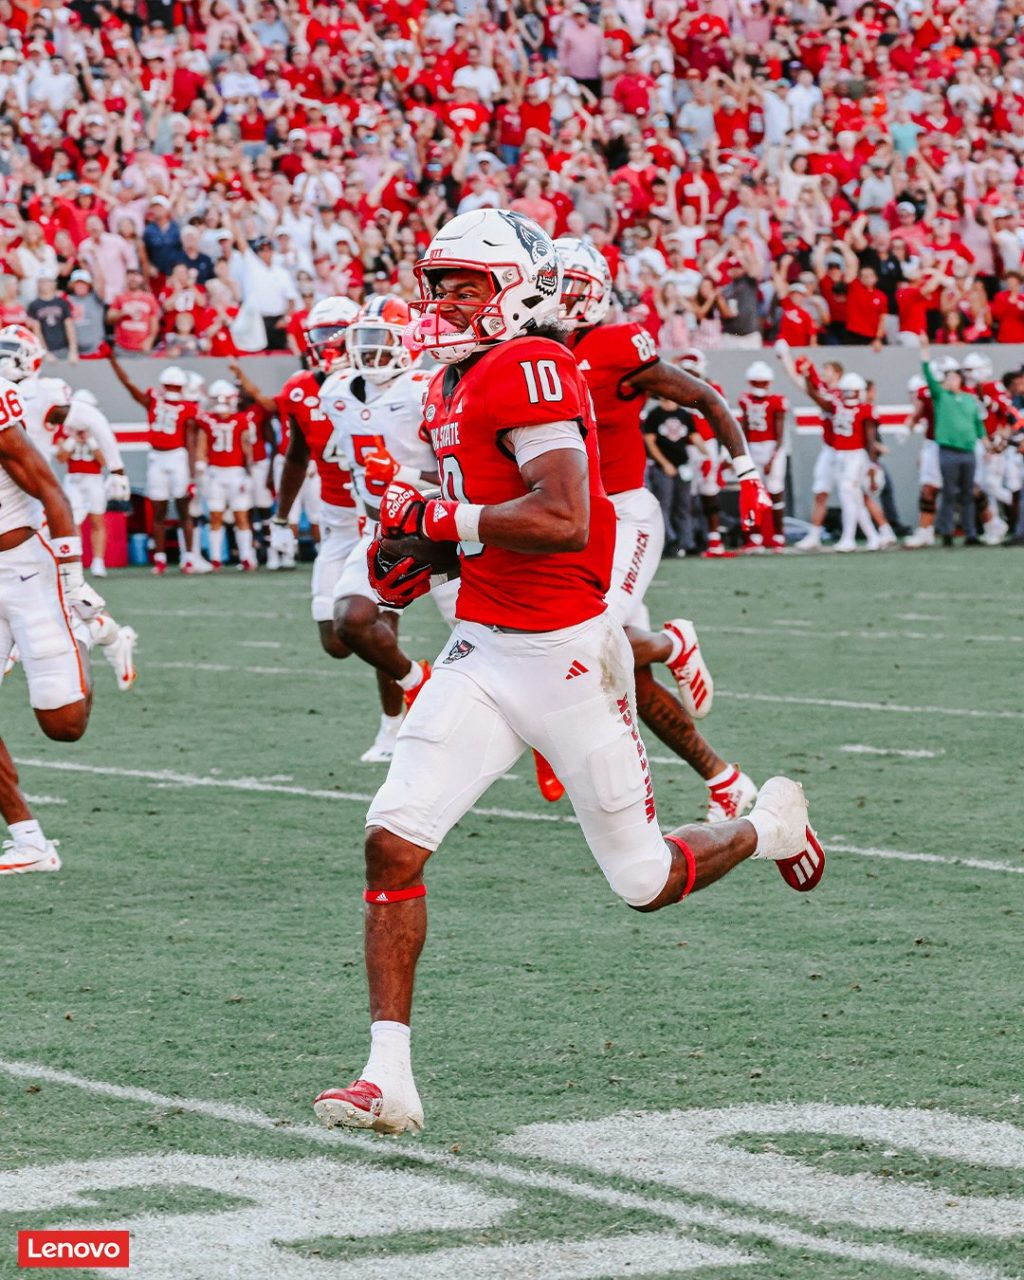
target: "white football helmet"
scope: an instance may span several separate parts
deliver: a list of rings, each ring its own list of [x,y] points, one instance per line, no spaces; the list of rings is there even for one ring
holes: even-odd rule
[[[936,378],[941,379],[949,372],[961,372],[961,364],[955,357],[948,355],[941,355],[929,361],[929,366],[933,374]]]
[[[307,315],[303,325],[307,354],[311,364],[325,372],[329,372],[345,363],[345,330],[355,322],[360,313],[359,305],[349,298],[342,296],[333,296],[316,302]]]
[[[80,388],[73,391],[70,396],[71,401],[85,404],[98,409],[99,403],[98,399],[92,391],[86,388]]]
[[[413,351],[425,350],[443,364],[458,363],[483,346],[517,337],[530,329],[557,318],[561,295],[561,268],[552,239],[535,221],[510,210],[485,208],[458,215],[440,228],[414,270],[422,297],[410,305],[417,317],[407,330],[405,340]],[[434,295],[440,277],[459,270],[488,276],[492,295],[480,303],[456,303]],[[471,322],[462,329],[445,317],[457,307],[474,312]]]
[[[992,362],[988,357],[972,352],[963,359],[961,369],[967,382],[975,385],[991,380],[994,374]]]
[[[45,351],[41,343],[33,331],[24,325],[14,324],[0,328],[0,376],[16,383],[37,374],[43,362]]]
[[[679,358],[679,365],[687,372],[701,379],[706,378],[707,366],[706,354],[700,348],[688,348],[682,352]]]
[[[554,241],[555,249],[563,271],[561,302],[561,318],[576,327],[597,325],[605,318],[611,305],[613,284],[606,258],[592,244],[578,238],[565,236]]]
[[[397,295],[377,295],[369,297],[358,319],[345,330],[345,346],[353,369],[358,370],[367,381],[375,385],[382,385],[392,380],[411,365],[412,357],[402,338],[410,320],[409,305]]]
[[[910,394],[915,396],[921,390],[927,387],[926,379],[921,374],[915,374],[909,378],[907,385],[907,389]]]
[[[853,372],[843,374],[837,385],[837,389],[844,403],[851,404],[857,404],[861,402],[867,389],[867,384],[862,376]]]
[[[765,361],[756,361],[747,368],[745,376],[749,385],[761,394],[767,394],[774,377],[773,369]]]
[[[239,392],[236,386],[225,379],[217,379],[210,385],[208,393],[210,402],[209,411],[213,414],[219,416],[227,416],[236,412],[239,404]]]
[[[188,377],[185,371],[177,366],[170,366],[161,372],[158,380],[161,387],[164,398],[170,401],[177,401],[184,398]]]
[[[206,385],[205,380],[201,374],[191,370],[186,371],[187,380],[186,385],[186,393],[188,400],[198,403],[204,399]]]

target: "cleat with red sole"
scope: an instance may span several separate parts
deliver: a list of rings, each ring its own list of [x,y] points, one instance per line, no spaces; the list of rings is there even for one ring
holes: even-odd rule
[[[740,771],[738,767],[732,766],[732,774],[715,787],[708,786],[708,807],[705,821],[711,823],[734,820],[742,815],[757,798],[758,790],[750,777]]]
[[[694,623],[685,619],[674,619],[665,623],[662,631],[680,640],[682,648],[675,660],[667,665],[676,682],[680,700],[692,719],[701,719],[708,715],[712,706],[714,691],[714,680],[701,654]]]
[[[403,698],[406,710],[410,709],[417,698],[424,688],[432,673],[432,668],[430,662],[426,660],[414,662],[412,666],[419,666],[422,672],[422,678],[420,682],[414,689],[403,691]]]
[[[776,776],[763,783],[757,801],[748,818],[758,834],[758,847],[752,858],[774,861],[787,885],[800,892],[808,892],[820,882],[825,866],[825,853],[807,819],[807,802],[801,785],[788,778]]]
[[[537,783],[541,795],[548,803],[555,803],[565,795],[565,788],[556,775],[551,765],[538,751],[534,750],[533,752]]]
[[[395,1134],[411,1130],[420,1131],[423,1127],[423,1113],[414,1086],[409,1096],[396,1103],[389,1102],[379,1085],[360,1078],[346,1088],[330,1089],[321,1093],[313,1102],[314,1113],[327,1128],[369,1129],[380,1133]]]
[[[736,558],[736,552],[730,550],[726,550],[720,543],[716,545],[709,545],[707,549],[701,554],[701,558],[706,559],[713,559]]]
[[[806,830],[806,849],[796,857],[777,861],[776,865],[787,885],[799,892],[806,892],[814,889],[821,879],[825,869],[825,853],[814,831],[807,825]]]
[[[151,574],[155,576],[164,576],[167,571],[167,564],[166,560],[155,560],[151,569]]]

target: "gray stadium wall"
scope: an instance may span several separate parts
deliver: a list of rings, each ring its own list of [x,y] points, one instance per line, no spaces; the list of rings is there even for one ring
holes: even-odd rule
[[[903,418],[909,408],[908,379],[920,371],[920,356],[909,348],[885,348],[877,353],[867,347],[820,347],[804,351],[819,365],[830,358],[840,361],[848,371],[856,371],[876,385],[876,406],[892,421]],[[96,394],[101,407],[119,432],[139,428],[143,419],[139,408],[117,381],[104,360],[86,360],[74,366],[63,363],[45,365],[43,374],[62,377],[74,388],[86,387]],[[797,412],[813,408],[807,397],[789,382],[771,348],[759,352],[742,350],[709,353],[709,376],[723,387],[732,401],[744,387],[744,371],[754,359],[763,358],[777,369],[777,385]],[[920,440],[897,425],[883,426],[883,438],[890,451],[886,463],[893,478],[900,514],[907,523],[914,523],[917,495],[916,471]],[[794,514],[806,519],[810,506],[810,479],[818,444],[818,430],[790,421],[789,438]],[[266,392],[273,394],[298,366],[292,357],[246,357],[243,365],[248,376]],[[958,346],[937,349],[962,359],[972,349],[991,358],[997,375],[1024,366],[1024,345],[991,345],[974,348]],[[133,380],[143,388],[153,385],[170,360],[141,357],[122,361]],[[208,383],[218,377],[230,377],[226,361],[211,358],[173,362],[200,373]],[[125,452],[126,468],[134,486],[141,489],[144,477],[144,449],[128,447]]]

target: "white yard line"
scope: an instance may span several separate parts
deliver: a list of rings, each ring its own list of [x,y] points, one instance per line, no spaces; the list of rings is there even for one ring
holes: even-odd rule
[[[714,697],[729,699],[780,704],[815,706],[851,710],[865,710],[882,712],[989,719],[1024,720],[1024,711],[1009,709],[1002,710],[946,707],[931,705],[918,705],[783,695],[739,691],[716,688]]]
[[[933,750],[923,749],[899,749],[878,747],[866,744],[844,744],[837,748],[841,752],[852,754],[871,755],[889,757],[897,757],[913,759],[928,759],[937,758],[945,754],[944,749]]]
[[[840,629],[823,629],[808,623],[806,630],[786,623],[784,633],[788,637],[818,640],[833,639],[895,640],[946,642],[953,640],[964,644],[967,640],[990,643],[1024,644],[1024,635],[1004,634],[972,633],[967,637],[960,635],[952,636],[940,631],[889,630],[878,628]],[[701,634],[725,634],[758,637],[779,637],[780,632],[764,626],[715,624],[702,622],[699,627]],[[784,625],[774,620],[776,626]]]
[[[476,1180],[484,1179],[543,1190],[616,1208],[659,1214],[683,1228],[704,1227],[736,1237],[750,1236],[785,1247],[959,1280],[1003,1280],[1003,1273],[988,1266],[923,1256],[885,1244],[868,1244],[816,1235],[746,1215],[584,1182],[536,1169],[481,1159],[465,1158],[426,1148],[414,1141],[389,1142],[280,1120],[249,1107],[159,1094],[147,1089],[94,1080],[40,1064],[0,1059],[0,1072],[19,1080],[33,1080],[172,1112],[180,1111],[324,1146],[342,1147],[370,1158],[393,1155],[411,1163],[440,1169]]]
[[[312,788],[268,782],[256,777],[229,778],[216,775],[197,775],[165,769],[151,770],[92,765],[75,762],[16,757],[15,762],[19,767],[151,781],[160,788],[208,788],[262,794],[279,794],[321,800],[368,804],[372,796],[368,793]],[[962,858],[911,851],[881,849],[850,844],[840,838],[822,835],[827,850],[867,857],[933,863],[995,872],[1024,874],[1024,867],[999,861]],[[571,813],[536,810],[523,811],[501,807],[474,807],[469,813],[477,817],[493,817],[521,822],[578,825],[577,819]]]

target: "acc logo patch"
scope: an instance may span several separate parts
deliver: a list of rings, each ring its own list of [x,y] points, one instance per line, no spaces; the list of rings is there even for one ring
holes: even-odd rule
[[[296,403],[304,400],[305,396],[303,389],[299,387],[294,387],[289,394],[289,400]]]
[[[449,664],[464,658],[470,654],[475,648],[474,644],[462,639],[455,639],[443,661],[444,664]]]
[[[425,414],[425,420],[428,422],[432,422],[436,415],[436,407],[434,404],[430,404],[426,407]]]

